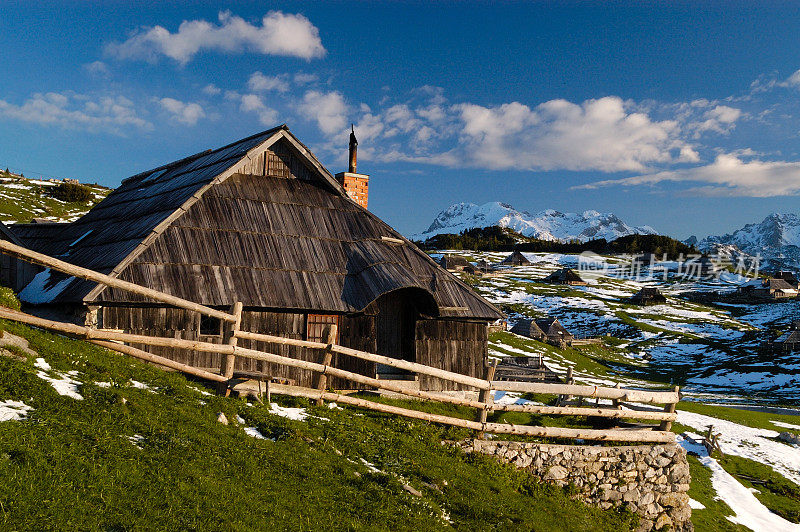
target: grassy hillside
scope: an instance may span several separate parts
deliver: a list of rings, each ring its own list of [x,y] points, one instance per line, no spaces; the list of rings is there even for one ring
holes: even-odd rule
[[[110,189],[97,185],[81,185],[88,189],[88,198],[84,201],[69,201],[70,197],[66,196],[67,201],[60,199],[54,190],[65,182],[57,180],[43,180],[27,179],[18,175],[0,171],[0,221],[6,223],[29,222],[34,218],[42,218],[59,222],[73,221],[86,212],[109,193]]]
[[[423,530],[629,530],[634,518],[628,513],[604,512],[573,501],[565,490],[540,484],[524,473],[481,456],[467,456],[440,441],[468,436],[466,432],[354,409],[334,409],[300,403],[308,417],[301,421],[275,415],[282,411],[237,399],[214,396],[181,375],[164,372],[91,345],[7,322],[6,330],[28,339],[36,357],[13,349],[16,358],[0,356],[0,402],[19,401],[31,408],[23,419],[0,422],[0,524],[1,530],[68,529],[142,530],[146,529]],[[232,422],[228,426],[216,421],[220,411]]]

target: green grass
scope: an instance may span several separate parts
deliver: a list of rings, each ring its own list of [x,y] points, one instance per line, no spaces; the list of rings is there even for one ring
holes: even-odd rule
[[[109,193],[110,189],[97,185],[84,185],[91,192],[91,197],[88,201],[66,202],[53,197],[49,193],[56,185],[56,183],[44,185],[33,183],[27,179],[11,175],[0,173],[0,201],[0,221],[6,223],[29,222],[34,218],[45,218],[57,221],[70,220],[86,212]]]
[[[766,429],[781,432],[788,431],[786,432],[800,433],[800,431],[791,429],[781,428],[773,424],[772,421],[778,421],[796,425],[800,425],[800,418],[797,416],[776,414],[712,405],[707,405],[702,403],[685,401],[679,403],[676,407],[680,410],[706,415],[733,422],[742,425],[754,428]]]
[[[724,456],[719,461],[723,468],[746,487],[755,489],[754,495],[771,511],[789,521],[800,524],[800,487],[774,471],[768,466],[745,458],[734,456]]]
[[[48,383],[37,377],[33,364],[0,357],[0,400],[20,400],[34,408],[26,420],[0,422],[0,530],[62,529],[101,530],[444,530],[537,530],[541,531],[630,530],[636,521],[630,514],[593,508],[572,500],[566,490],[538,483],[529,474],[480,455],[467,455],[440,442],[465,436],[465,431],[354,409],[334,410],[301,402],[312,416],[302,423],[271,415],[268,407],[235,399],[201,394],[197,384],[176,373],[170,373],[115,355],[95,346],[7,322],[6,330],[24,336],[56,372],[77,371],[82,401],[58,395]],[[237,415],[275,441],[251,438],[234,422],[226,426],[215,421],[218,411],[235,421]],[[131,386],[131,378],[149,385],[149,391]],[[404,490],[406,483],[423,493],[420,498]],[[361,460],[369,462],[381,472],[372,472]],[[98,387],[95,382],[113,383],[109,388]],[[129,438],[138,436],[138,448]]]

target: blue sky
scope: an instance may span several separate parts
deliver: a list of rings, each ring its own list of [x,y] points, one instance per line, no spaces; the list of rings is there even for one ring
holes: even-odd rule
[[[425,229],[437,212],[456,202],[502,201],[529,212],[544,210],[614,212],[632,225],[647,224],[675,237],[725,233],[775,212],[797,212],[800,189],[800,5],[787,2],[628,3],[622,2],[518,3],[355,3],[333,2],[174,3],[126,2],[89,3],[3,2],[0,6],[0,164],[30,175],[72,177],[114,186],[127,176],[204,149],[219,146],[285,121],[333,173],[345,168],[348,125],[354,122],[360,143],[359,171],[371,174],[370,208],[405,234]]]

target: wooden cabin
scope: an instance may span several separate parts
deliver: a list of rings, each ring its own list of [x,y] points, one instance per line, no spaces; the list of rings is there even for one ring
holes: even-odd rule
[[[515,334],[538,340],[543,340],[546,334],[541,330],[533,319],[519,319],[512,327],[509,331]]]
[[[628,301],[631,303],[639,305],[657,305],[666,303],[666,298],[657,288],[651,287],[645,287],[631,297]]]
[[[529,260],[519,251],[515,250],[501,262],[502,265],[513,266],[527,266],[531,264]]]
[[[445,254],[440,258],[439,264],[445,269],[452,272],[463,271],[467,268],[472,266],[470,262],[465,258],[461,256]]]
[[[772,342],[772,346],[773,350],[783,352],[791,352],[800,350],[800,320],[795,320],[792,324],[789,331],[780,336]]]
[[[798,297],[798,289],[793,287],[787,280],[776,278],[771,278],[767,279],[755,279],[740,286],[737,290],[740,294],[756,300],[778,300]]]
[[[558,347],[563,348],[572,344],[574,337],[556,318],[544,318],[535,320],[527,319],[521,319],[512,327],[511,332],[537,340],[549,343]]]
[[[228,309],[237,301],[243,302],[242,330],[319,341],[327,324],[338,324],[338,344],[478,377],[484,376],[488,325],[504,315],[367,209],[361,181],[356,203],[341,180],[337,180],[295,136],[283,125],[219,148],[203,152],[130,177],[83,217],[69,224],[28,224],[13,226],[12,231],[24,245],[62,260],[218,309]],[[133,333],[222,342],[221,321],[152,301],[121,290],[46,270],[38,274],[20,291],[20,299],[43,310],[68,310],[90,325]],[[309,387],[315,383],[312,372],[238,357],[235,371],[257,372]],[[199,368],[220,368],[221,355],[157,347],[135,346]],[[358,359],[336,355],[335,366],[378,378],[409,378],[395,370]],[[319,361],[320,351],[244,340],[239,345],[296,358]],[[420,375],[419,388],[431,390],[458,389],[459,385]],[[338,390],[359,388],[355,383],[332,378],[330,385]]]
[[[544,282],[554,284],[571,285],[576,286],[588,284],[571,268],[562,268],[552,273],[542,280]]]

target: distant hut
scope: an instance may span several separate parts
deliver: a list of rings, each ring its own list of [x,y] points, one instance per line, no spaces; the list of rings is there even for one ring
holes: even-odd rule
[[[445,269],[452,272],[462,271],[471,266],[470,262],[465,258],[461,256],[453,255],[443,255],[439,262],[440,265]]]
[[[800,350],[800,320],[795,320],[792,324],[789,331],[788,331],[782,335],[773,342],[773,348],[779,351],[788,352],[796,351]]]
[[[544,318],[535,320],[538,327],[545,334],[545,338],[547,342],[562,348],[571,344],[575,337],[555,318]]]
[[[217,309],[229,309],[234,302],[243,302],[242,330],[319,342],[326,324],[338,324],[338,344],[482,378],[488,351],[488,325],[504,315],[366,208],[367,176],[355,173],[355,149],[351,139],[351,171],[333,176],[284,125],[216,149],[206,151],[130,177],[85,215],[70,224],[27,224],[12,226],[12,232],[28,247],[63,260]],[[47,306],[40,310],[68,310],[89,325],[128,332],[219,343],[224,342],[220,320],[155,302],[119,289],[46,270],[38,274],[19,294],[26,303]],[[235,370],[241,374],[256,373],[289,380],[300,386],[314,386],[315,373],[237,356]],[[202,368],[220,368],[221,355],[142,346],[157,355]],[[244,340],[239,345],[300,359],[320,361],[320,352],[299,347]],[[350,357],[335,357],[336,366],[375,378],[397,378],[392,369]],[[462,388],[455,384],[420,375],[419,388],[434,390]],[[359,384],[336,378],[328,382],[337,389],[359,388]]]
[[[531,264],[529,260],[519,251],[515,250],[508,256],[503,260],[501,264],[505,265],[514,266],[527,266]]]
[[[488,261],[484,259],[480,259],[476,264],[476,268],[482,272],[485,273],[491,272],[493,268],[492,265]]]
[[[574,285],[584,285],[588,284],[572,269],[568,268],[562,268],[552,273],[542,280],[545,282],[553,284]]]
[[[798,289],[793,286],[783,279],[770,278],[768,279],[755,279],[740,286],[738,290],[739,293],[754,299],[765,300],[777,300],[798,297]]]
[[[651,287],[645,287],[631,297],[628,302],[639,305],[654,305],[666,303],[666,298],[657,288]]]
[[[537,340],[544,340],[546,335],[533,319],[521,319],[516,322],[509,332]]]
[[[534,320],[528,319],[521,319],[512,327],[511,332],[540,341],[544,341],[562,348],[572,344],[574,337],[556,318],[543,318]]]

